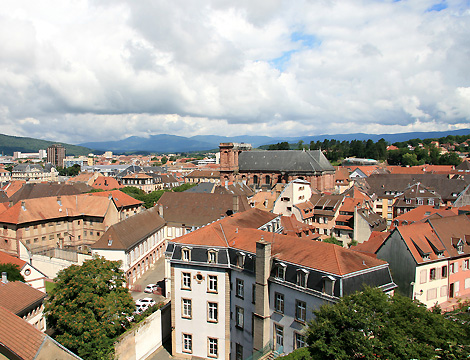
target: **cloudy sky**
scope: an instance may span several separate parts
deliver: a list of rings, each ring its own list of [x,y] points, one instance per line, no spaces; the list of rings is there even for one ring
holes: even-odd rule
[[[161,133],[187,136],[213,134],[230,136],[247,134],[295,136],[362,132],[371,133],[447,130],[470,127],[470,1],[316,0],[197,0],[2,0],[0,17],[0,133],[73,143],[121,139],[133,135],[142,136]]]

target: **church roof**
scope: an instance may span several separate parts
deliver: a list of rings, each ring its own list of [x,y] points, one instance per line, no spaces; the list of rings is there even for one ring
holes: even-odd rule
[[[238,163],[240,171],[269,171],[274,172],[285,171],[294,172],[298,171],[303,172],[312,172],[335,171],[334,167],[332,166],[320,150],[309,151],[293,150],[272,150],[268,151],[256,150],[251,151],[244,151],[239,154]]]

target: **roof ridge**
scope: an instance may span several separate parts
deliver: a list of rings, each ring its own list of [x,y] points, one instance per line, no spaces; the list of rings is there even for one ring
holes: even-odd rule
[[[333,247],[334,252],[335,256],[335,259],[339,270],[339,274],[342,275],[343,275],[342,267],[341,267],[338,257],[339,257],[338,254],[336,247],[340,245],[331,244]]]

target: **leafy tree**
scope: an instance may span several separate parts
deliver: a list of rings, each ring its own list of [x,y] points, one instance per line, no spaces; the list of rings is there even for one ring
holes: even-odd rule
[[[124,287],[124,275],[119,261],[109,261],[99,256],[84,262],[82,266],[73,265],[60,271],[56,278],[56,287],[50,292],[50,296],[45,305],[45,311],[48,324],[55,330],[55,337],[57,341],[86,359],[112,359],[114,341],[124,330],[123,325],[126,320],[126,314],[130,314],[134,310],[135,305],[128,289]]]
[[[281,143],[273,144],[269,145],[268,150],[290,150],[290,146],[288,142],[279,142]]]
[[[23,276],[20,271],[21,271],[20,267],[16,264],[8,263],[4,263],[0,264],[0,273],[5,272],[7,273],[7,277],[8,281],[20,281],[24,282],[25,280]]]
[[[307,340],[311,359],[375,359],[379,358],[388,359],[431,359],[440,354],[446,354],[446,358],[467,358],[470,354],[469,339],[466,335],[463,327],[460,323],[449,320],[440,314],[428,311],[424,305],[398,294],[391,297],[384,293],[379,289],[367,287],[362,291],[342,298],[335,305],[325,305],[314,311],[315,319],[309,323],[307,331]]]
[[[403,155],[402,160],[402,164],[406,166],[414,166],[418,165],[417,155],[414,153],[407,153]]]
[[[334,244],[339,246],[343,246],[343,243],[335,238],[334,236],[330,236],[330,237],[323,240],[323,242]]]
[[[452,165],[456,166],[460,164],[462,160],[459,157],[456,152],[452,152],[450,153],[442,154],[439,159],[439,164],[442,165]]]
[[[162,157],[161,162],[162,165],[166,164],[168,160],[167,157]]]

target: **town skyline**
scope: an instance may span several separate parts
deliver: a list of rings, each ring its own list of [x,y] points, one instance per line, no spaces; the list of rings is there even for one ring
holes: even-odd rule
[[[354,2],[240,2],[233,4],[207,1],[190,5],[185,2],[144,2],[70,1],[41,3],[7,0],[0,11],[0,25],[3,29],[2,74],[0,109],[0,123],[5,134],[63,141],[76,144],[89,141],[114,140],[157,133],[188,136],[209,134],[232,136],[251,134],[295,136],[363,132],[374,134],[419,131],[443,131],[467,128],[470,118],[470,80],[467,63],[470,5],[464,1],[434,2],[378,1]]]

